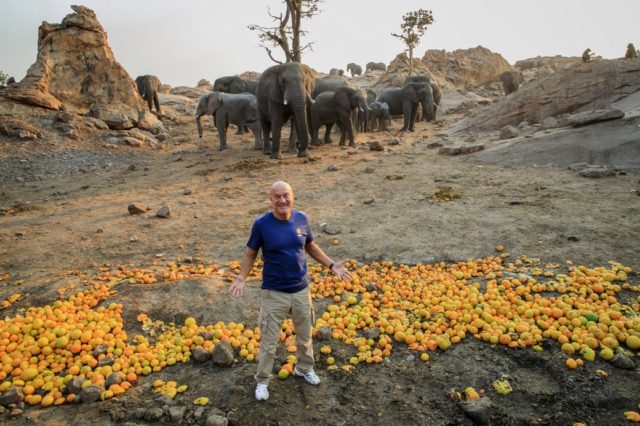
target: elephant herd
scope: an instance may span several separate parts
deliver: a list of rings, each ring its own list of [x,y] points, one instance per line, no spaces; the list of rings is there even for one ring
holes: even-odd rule
[[[250,129],[254,137],[254,149],[261,150],[273,159],[281,159],[281,136],[283,126],[291,122],[288,152],[297,152],[298,157],[309,157],[308,146],[331,142],[331,129],[336,124],[341,131],[339,145],[345,145],[347,139],[350,146],[355,146],[355,131],[387,130],[387,123],[392,116],[404,116],[402,131],[414,131],[415,121],[422,119],[429,121],[434,120],[440,100],[440,88],[424,76],[407,77],[404,87],[390,87],[381,91],[375,100],[367,102],[369,94],[353,87],[337,71],[325,78],[316,78],[314,72],[306,65],[298,63],[285,63],[272,66],[265,70],[258,81],[244,79],[239,76],[227,76],[216,79],[212,91],[202,96],[198,103],[195,116],[199,138],[203,135],[201,119],[205,115],[212,115],[218,134],[220,151],[227,147],[226,132],[230,124],[238,126],[238,134]],[[157,94],[161,83],[155,76],[145,75],[135,79],[139,91],[151,110],[152,102],[161,115]],[[349,64],[346,68],[353,73],[362,71],[360,66]],[[326,126],[324,138],[320,140],[319,133],[322,126]],[[423,112],[422,117],[418,118],[417,113],[420,106]]]

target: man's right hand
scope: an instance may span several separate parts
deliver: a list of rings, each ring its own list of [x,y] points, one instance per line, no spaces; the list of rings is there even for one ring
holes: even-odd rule
[[[240,297],[243,296],[243,292],[245,284],[245,280],[242,276],[238,275],[236,275],[235,279],[229,290],[232,296],[236,297]]]

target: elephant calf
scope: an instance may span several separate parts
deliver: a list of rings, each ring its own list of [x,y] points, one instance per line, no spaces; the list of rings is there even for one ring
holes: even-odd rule
[[[390,116],[404,115],[404,123],[401,131],[408,131],[413,132],[417,115],[418,105],[422,104],[426,111],[427,120],[434,120],[435,114],[433,92],[430,84],[411,82],[402,87],[389,87],[383,90],[376,101],[388,103],[389,109]]]
[[[349,63],[347,66],[347,71],[351,71],[350,72],[353,78],[356,75],[362,75],[362,68],[361,66],[354,63]]]
[[[333,124],[338,123],[341,129],[340,145],[344,147],[346,138],[348,136],[350,146],[355,146],[354,133],[351,117],[351,113],[356,108],[361,111],[368,110],[364,97],[359,90],[349,87],[340,87],[333,91],[326,91],[320,94],[315,98],[315,102],[310,107],[310,115],[312,142],[313,145],[319,145],[319,130],[322,125],[326,125],[326,130],[324,139],[325,143],[331,143],[330,134]]]
[[[160,89],[161,83],[158,77],[151,75],[141,75],[143,76],[138,76],[135,80],[138,91],[143,98],[147,103],[150,111],[152,111],[152,101],[155,105],[156,110],[159,115],[162,115],[158,95]]]
[[[206,114],[210,114],[214,116],[214,120],[219,136],[219,150],[226,149],[226,130],[229,124],[235,124],[240,128],[246,125],[250,128],[253,133],[255,140],[254,150],[263,150],[263,143],[258,115],[258,109],[255,95],[249,93],[235,94],[229,94],[217,92],[213,92],[203,95],[199,101],[196,113],[196,121],[200,139],[203,133],[202,126],[200,121],[202,116]]]
[[[370,131],[374,131],[377,123],[378,131],[388,131],[387,123],[391,117],[389,111],[389,107],[387,103],[383,102],[378,102],[376,101],[369,104],[369,113],[368,128]]]

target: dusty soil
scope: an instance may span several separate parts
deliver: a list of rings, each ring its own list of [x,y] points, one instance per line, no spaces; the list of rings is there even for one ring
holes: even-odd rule
[[[460,117],[450,114],[434,124],[419,123],[416,133],[397,134],[401,121],[395,120],[389,133],[359,134],[357,148],[339,148],[336,143],[312,150],[312,162],[284,153],[282,161],[273,161],[252,149],[252,137],[229,134],[229,150],[217,152],[217,136],[210,129],[198,140],[193,122],[168,124],[172,139],[160,150],[133,148],[107,149],[92,139],[67,140],[54,135],[43,143],[0,139],[0,242],[0,265],[11,277],[0,284],[0,300],[16,291],[15,281],[25,280],[18,290],[27,296],[2,313],[11,317],[25,307],[53,302],[59,289],[96,273],[99,266],[126,264],[146,266],[152,262],[198,257],[223,266],[242,256],[253,218],[269,209],[266,191],[273,180],[288,180],[296,193],[296,207],[310,215],[316,240],[333,259],[350,258],[363,262],[382,260],[412,264],[493,256],[499,243],[515,258],[520,255],[560,264],[563,271],[568,263],[607,267],[609,259],[639,269],[639,172],[631,170],[604,179],[587,179],[564,167],[490,165],[438,154],[433,142],[449,145],[459,142],[441,133]],[[450,392],[470,387],[485,389],[493,404],[491,425],[570,424],[580,421],[590,425],[626,424],[622,412],[637,408],[640,385],[637,371],[620,370],[598,359],[577,370],[568,370],[556,342],[546,342],[544,352],[495,346],[468,337],[447,351],[433,353],[429,362],[423,363],[401,344],[383,365],[360,365],[349,373],[318,368],[323,383],[315,388],[298,379],[273,380],[270,400],[260,404],[253,399],[255,363],[237,362],[230,368],[190,363],[173,366],[140,381],[124,395],[106,402],[41,409],[29,408],[14,424],[146,423],[133,417],[136,408],[158,406],[150,384],[155,378],[172,379],[191,387],[176,400],[192,409],[191,401],[199,395],[211,398],[206,413],[218,408],[236,424],[427,424],[432,425],[471,424]],[[142,332],[134,317],[142,311],[155,319],[182,321],[189,314],[200,322],[235,321],[253,325],[257,322],[259,282],[253,281],[243,300],[231,300],[222,275],[207,278],[124,288],[112,299],[123,304],[128,335]],[[507,374],[515,392],[505,396],[494,393],[490,382]],[[134,202],[148,206],[147,214],[129,215],[127,205]],[[155,218],[156,209],[166,204],[173,210],[171,219]],[[475,143],[492,144],[496,135],[475,135]],[[367,143],[376,140],[385,145],[385,152],[370,151]],[[336,236],[321,232],[321,223],[341,230]],[[197,420],[187,415],[182,423],[204,424],[206,415]],[[334,342],[338,359],[348,351]],[[328,302],[318,299],[315,310],[322,312]],[[608,371],[606,379],[595,372],[599,369]],[[637,284],[637,275],[630,274],[631,285]],[[280,362],[288,354],[281,347]]]

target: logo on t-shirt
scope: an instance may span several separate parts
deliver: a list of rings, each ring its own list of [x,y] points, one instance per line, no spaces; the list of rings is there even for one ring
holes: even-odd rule
[[[300,237],[304,235],[302,235],[302,230],[300,228],[296,228],[297,237],[298,236]]]

